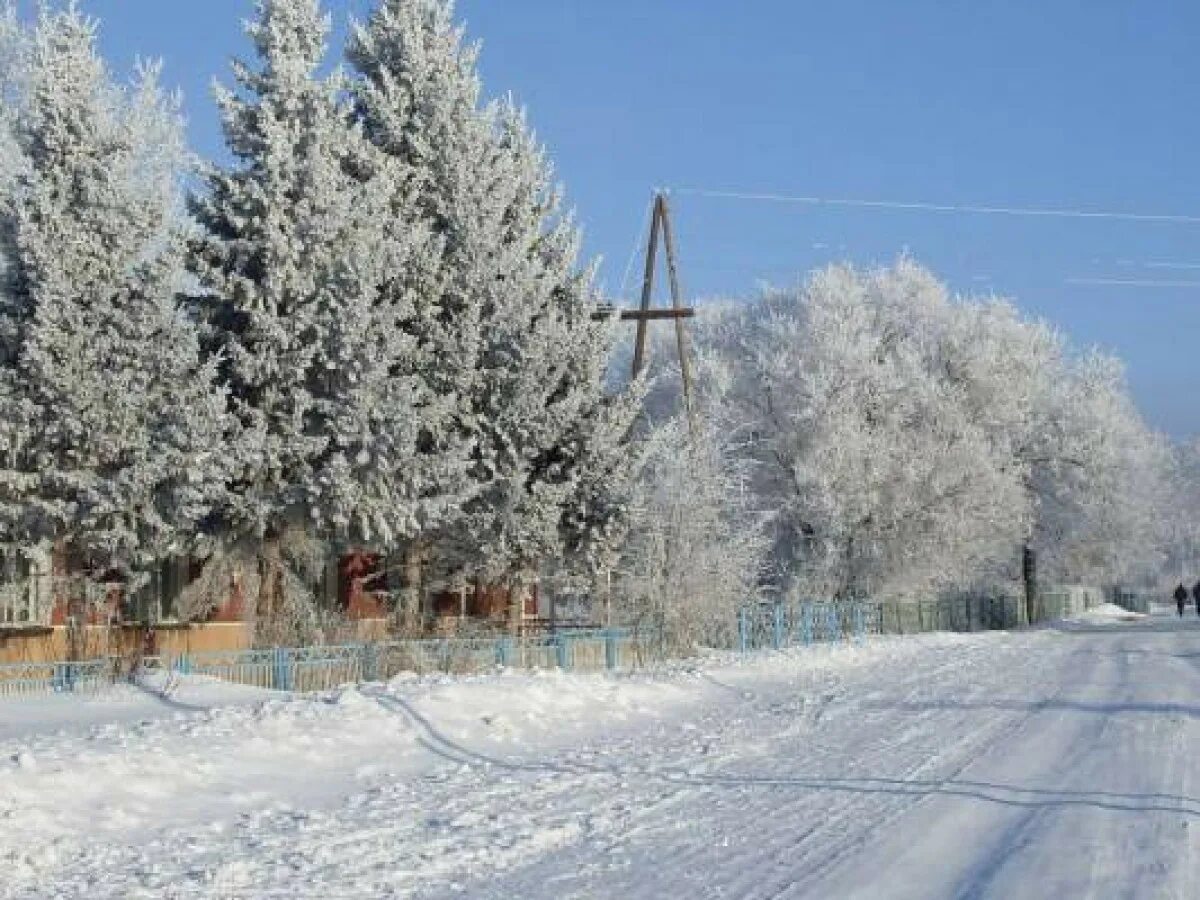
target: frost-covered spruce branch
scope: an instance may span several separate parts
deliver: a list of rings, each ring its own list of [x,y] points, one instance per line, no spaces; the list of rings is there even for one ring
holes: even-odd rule
[[[579,235],[570,217],[560,213],[561,201],[546,155],[534,139],[521,112],[510,102],[484,103],[476,67],[477,52],[454,22],[452,4],[443,0],[384,0],[370,19],[354,29],[348,56],[358,76],[353,87],[358,118],[371,141],[419,186],[412,202],[438,243],[436,258],[422,257],[406,276],[431,313],[413,319],[422,345],[433,348],[436,358],[428,373],[439,394],[456,397],[455,446],[467,449],[462,517],[449,518],[426,534],[442,574],[508,581],[518,599],[543,562],[562,556],[564,514],[580,500],[579,480],[589,460],[597,460],[603,435],[620,435],[613,418],[631,421],[636,400],[605,395],[603,377],[612,340],[609,323],[596,321],[590,268],[578,265]]]
[[[414,260],[429,252],[429,231],[411,212],[408,170],[389,165],[354,120],[343,75],[319,76],[330,23],[315,0],[263,0],[248,30],[259,59],[258,66],[235,64],[239,90],[219,93],[232,168],[208,170],[205,190],[192,198],[192,209],[203,231],[191,245],[191,267],[205,291],[196,301],[213,328],[236,413],[255,441],[245,443],[235,463],[224,518],[230,542],[244,548],[247,537],[261,541],[262,579],[254,607],[265,617],[296,601],[297,584],[282,549],[286,535],[301,531],[330,544],[392,547],[420,533],[454,504],[455,454],[441,454],[440,436],[454,410],[426,376],[435,356],[410,326],[422,313],[423,298],[395,274],[420,267]]]
[[[43,555],[50,545],[69,551],[97,576],[114,569],[128,577],[167,553],[185,551],[203,533],[212,510],[224,499],[222,453],[231,429],[213,364],[200,363],[196,329],[175,305],[185,275],[179,181],[186,157],[177,103],[160,91],[157,66],[144,66],[129,87],[116,84],[96,51],[96,24],[71,7],[43,9],[28,29],[17,23],[10,6],[3,16],[3,176],[0,180],[0,250],[3,274],[0,314],[0,528],[4,541]]]

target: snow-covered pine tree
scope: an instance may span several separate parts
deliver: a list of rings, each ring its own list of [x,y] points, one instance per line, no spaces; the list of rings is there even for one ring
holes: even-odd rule
[[[360,75],[354,91],[366,135],[409,170],[417,187],[417,209],[441,242],[441,259],[434,271],[413,273],[412,282],[426,289],[435,313],[422,323],[422,340],[435,348],[443,363],[433,382],[462,398],[459,422],[470,433],[470,474],[480,493],[464,505],[462,521],[442,532],[439,551],[454,558],[452,565],[480,577],[506,579],[518,597],[542,561],[562,554],[560,525],[565,507],[574,499],[591,427],[608,417],[602,379],[612,339],[610,324],[596,320],[590,270],[578,265],[579,235],[570,217],[560,214],[561,199],[544,153],[533,138],[520,111],[510,103],[481,105],[475,47],[466,45],[448,0],[384,0],[369,21],[355,29],[348,56]]]
[[[15,201],[17,180],[28,171],[28,158],[18,142],[16,127],[17,114],[24,106],[28,93],[28,68],[31,50],[30,31],[19,21],[14,1],[8,0],[0,6],[0,205],[0,304],[4,304],[0,312],[0,380],[12,375],[17,356],[18,341],[17,324],[25,317],[18,315],[13,305],[18,287],[16,269]]]
[[[25,86],[27,82],[30,45],[28,29],[19,21],[13,0],[0,3],[0,180],[0,188],[7,197],[11,192],[11,182],[24,167],[24,157],[16,143],[14,126],[16,115],[25,100]]]
[[[586,502],[596,516],[607,499],[594,480],[581,491],[580,479],[611,464],[629,435],[637,407],[637,393],[612,398],[605,395],[604,382],[613,336],[610,324],[595,319],[597,307],[591,287],[591,272],[578,266],[579,234],[570,218],[559,214],[560,200],[549,163],[518,110],[507,102],[497,108],[497,127],[502,151],[499,183],[508,186],[500,247],[504,252],[497,272],[494,314],[487,334],[478,397],[484,425],[481,479],[488,485],[479,502],[469,505],[470,534],[487,537],[476,550],[476,566],[497,576],[508,576],[518,591],[541,562],[563,554],[563,512],[571,506]],[[603,531],[593,529],[589,539],[595,546]]]
[[[351,86],[356,118],[379,155],[374,191],[389,190],[396,213],[420,221],[431,237],[422,254],[413,254],[385,285],[385,298],[399,297],[411,307],[402,327],[424,351],[416,374],[442,405],[428,419],[422,448],[441,468],[427,470],[425,494],[442,499],[440,514],[426,517],[419,531],[406,535],[401,613],[409,623],[417,617],[434,537],[456,528],[463,505],[479,492],[479,482],[467,474],[479,434],[471,395],[481,344],[483,307],[468,292],[488,263],[489,252],[476,223],[479,209],[487,203],[486,183],[477,176],[477,170],[486,170],[495,151],[487,120],[479,114],[480,83],[474,71],[474,50],[465,46],[442,5],[383,3],[366,24],[354,23],[346,54],[359,76]]]
[[[226,140],[235,162],[231,168],[209,170],[206,190],[191,202],[203,233],[192,245],[191,266],[207,293],[201,300],[215,329],[236,411],[260,441],[236,462],[228,517],[231,534],[245,538],[243,553],[263,555],[259,585],[258,612],[283,614],[306,605],[305,579],[284,563],[288,544],[313,538],[388,547],[420,531],[445,505],[444,497],[425,486],[454,463],[439,461],[430,442],[446,401],[425,388],[417,355],[426,351],[403,324],[413,317],[413,304],[404,290],[382,290],[425,244],[425,234],[404,213],[403,184],[351,121],[340,72],[320,77],[330,22],[316,0],[260,0],[257,19],[248,26],[260,66],[234,65],[240,92],[220,91]]]
[[[15,102],[6,108],[6,158],[2,200],[4,277],[0,306],[0,540],[41,551],[54,543],[86,561],[97,575],[114,568],[128,573],[190,545],[224,491],[222,456],[229,426],[223,393],[214,386],[214,368],[200,363],[196,329],[174,303],[184,275],[179,182],[185,155],[178,105],[159,90],[156,67],[144,67],[129,90],[114,83],[96,51],[96,25],[70,5],[63,9],[43,8],[31,33],[21,35],[9,13],[5,41],[24,45],[19,79],[4,86]]]
[[[577,431],[577,466],[579,477],[575,488],[565,504],[560,524],[560,532],[564,554],[563,566],[567,573],[589,581],[592,595],[608,592],[612,574],[632,523],[632,507],[645,459],[642,447],[649,429],[639,420],[647,384],[639,380],[594,407],[580,422]]]

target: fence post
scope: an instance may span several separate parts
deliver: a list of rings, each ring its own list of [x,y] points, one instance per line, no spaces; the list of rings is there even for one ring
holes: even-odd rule
[[[276,690],[287,691],[292,690],[292,678],[290,654],[287,648],[275,648],[273,655],[273,686]]]
[[[554,634],[553,639],[555,643],[556,663],[559,669],[566,670],[571,668],[568,657],[568,644],[563,634]]]
[[[749,624],[748,620],[749,614],[747,607],[744,606],[739,609],[738,618],[738,630],[739,646],[740,652],[744,654],[748,652],[749,646]]]
[[[619,649],[616,634],[613,630],[609,629],[604,632],[605,646],[605,657],[607,670],[615,670],[618,668],[618,655]]]
[[[362,681],[371,682],[379,680],[378,653],[375,644],[370,642],[363,644],[361,652]]]
[[[782,601],[777,601],[773,608],[773,643],[774,649],[778,651],[783,648],[784,638],[784,610]]]

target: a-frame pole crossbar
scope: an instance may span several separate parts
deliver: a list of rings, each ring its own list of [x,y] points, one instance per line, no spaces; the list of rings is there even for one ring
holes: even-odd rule
[[[624,321],[637,321],[637,329],[633,362],[633,374],[635,378],[643,372],[647,361],[648,323],[657,320],[674,320],[676,328],[677,346],[681,372],[684,403],[690,418],[692,411],[692,378],[684,319],[695,317],[695,310],[684,306],[678,274],[676,250],[667,196],[661,192],[655,195],[646,258],[640,309],[623,311],[620,318]],[[655,278],[659,248],[660,231],[665,248],[672,305],[669,309],[652,309]]]

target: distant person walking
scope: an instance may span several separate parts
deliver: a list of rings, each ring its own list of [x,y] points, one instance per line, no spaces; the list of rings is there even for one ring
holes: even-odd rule
[[[1196,607],[1197,615],[1200,616],[1200,580],[1193,587],[1192,594]]]
[[[1188,598],[1188,591],[1181,582],[1175,590],[1173,595],[1176,601],[1178,612],[1178,616],[1182,617],[1184,613],[1184,609]]]

